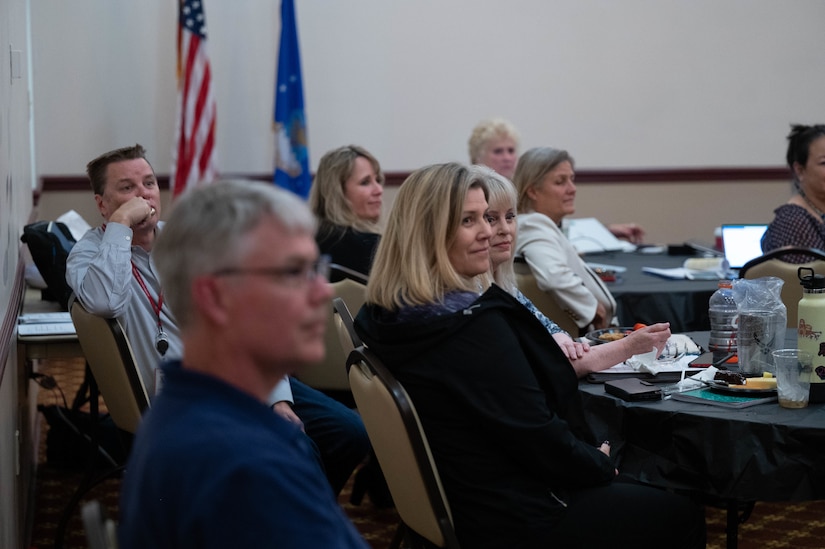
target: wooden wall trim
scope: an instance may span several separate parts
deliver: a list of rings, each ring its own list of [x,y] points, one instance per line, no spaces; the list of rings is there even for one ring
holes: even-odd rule
[[[676,183],[697,181],[708,182],[752,181],[768,181],[790,179],[790,171],[785,167],[723,167],[622,169],[576,170],[576,184],[587,183]],[[89,182],[85,175],[78,176],[64,175],[48,175],[41,177],[40,192],[57,191],[77,191],[90,190]],[[411,172],[385,172],[386,186],[400,186]],[[266,181],[271,181],[271,174],[224,174],[228,178],[242,178]],[[169,189],[169,175],[158,175],[158,182],[162,189]]]

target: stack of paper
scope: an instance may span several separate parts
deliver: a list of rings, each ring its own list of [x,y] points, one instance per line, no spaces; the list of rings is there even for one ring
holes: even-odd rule
[[[76,334],[69,312],[55,312],[53,313],[31,313],[18,316],[18,335],[22,336],[45,335],[65,335]]]
[[[642,267],[643,272],[670,279],[707,280],[717,280],[727,278],[729,269],[726,259],[720,258],[688,258],[681,267],[667,269],[647,267]]]

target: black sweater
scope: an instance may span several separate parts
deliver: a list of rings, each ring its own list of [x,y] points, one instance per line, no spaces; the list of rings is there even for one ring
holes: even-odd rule
[[[604,483],[615,476],[610,459],[596,448],[596,442],[584,421],[575,372],[553,338],[524,306],[495,285],[468,308],[419,322],[394,322],[395,315],[373,305],[366,305],[356,317],[356,331],[405,387],[415,405],[428,438],[451,508],[461,546],[474,548],[552,546],[551,528],[564,507],[554,495],[563,500],[567,490]]]
[[[327,223],[323,223],[319,229],[316,238],[320,253],[330,255],[332,262],[343,266],[368,276],[370,271],[375,251],[380,240],[380,234],[359,232],[351,228]],[[363,281],[333,269],[330,278],[330,282],[336,282],[346,278],[352,278],[358,282],[364,283]]]

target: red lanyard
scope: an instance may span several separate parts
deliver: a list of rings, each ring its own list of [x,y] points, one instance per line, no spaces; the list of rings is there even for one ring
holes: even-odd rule
[[[131,261],[132,272],[135,279],[136,279],[147,298],[157,318],[158,333],[156,337],[155,347],[161,356],[164,356],[169,347],[169,338],[163,330],[161,315],[163,300],[162,290],[159,291],[158,298],[156,302],[150,293],[142,276],[133,261]],[[103,224],[101,229],[105,232],[107,224]]]
[[[161,311],[163,300],[162,290],[159,294],[157,302],[155,301],[148,290],[143,278],[139,271],[133,262],[131,264],[133,274],[150,303],[153,310],[157,317],[159,332],[162,332]]]
[[[163,333],[161,318],[161,312],[163,300],[162,291],[159,294],[157,303],[152,297],[144,281],[142,276],[132,260],[131,264],[133,275],[139,284],[150,303],[151,306],[157,317],[159,335]],[[102,229],[105,233],[106,227],[105,222],[102,226]]]

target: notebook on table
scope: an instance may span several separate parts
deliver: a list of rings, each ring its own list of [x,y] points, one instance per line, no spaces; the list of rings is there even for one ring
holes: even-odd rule
[[[724,224],[722,227],[722,239],[724,252],[724,256],[728,263],[730,268],[736,270],[740,269],[749,261],[763,254],[761,247],[761,240],[763,235],[767,229],[768,224]]]

